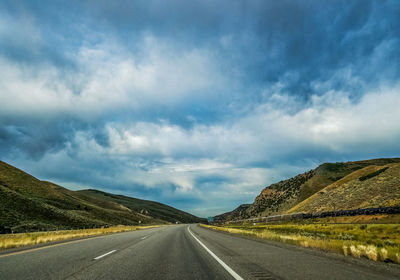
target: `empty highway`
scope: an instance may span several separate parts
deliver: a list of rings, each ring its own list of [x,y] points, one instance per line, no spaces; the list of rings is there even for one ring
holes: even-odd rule
[[[0,253],[0,279],[8,280],[13,279],[256,279],[260,280],[273,279],[375,279],[400,279],[400,269],[396,266],[364,260],[356,260],[301,248],[226,234],[202,228],[197,225],[176,225],[116,234],[74,241],[16,252],[10,251]]]

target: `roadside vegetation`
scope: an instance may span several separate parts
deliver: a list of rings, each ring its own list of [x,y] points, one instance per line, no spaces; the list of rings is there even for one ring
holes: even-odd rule
[[[250,224],[217,226],[206,225],[202,224],[201,226],[216,230],[256,237],[297,245],[305,247],[316,248],[358,258],[365,258],[377,261],[391,262],[400,264],[400,224],[301,224],[290,223],[286,224],[267,224],[248,225]]]
[[[64,230],[58,231],[36,232],[27,233],[7,234],[0,234],[0,250],[2,250],[30,245],[34,245],[49,242],[78,238],[100,235],[137,230],[157,227],[159,226],[118,226],[106,228],[83,229],[77,230]]]

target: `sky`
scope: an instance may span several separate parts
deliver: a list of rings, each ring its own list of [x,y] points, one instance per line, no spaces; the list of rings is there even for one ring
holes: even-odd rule
[[[271,184],[317,167],[320,163],[400,156],[400,1],[266,0],[171,0],[105,1],[4,0],[0,2],[0,159],[16,166],[42,180],[48,180],[74,190],[90,188],[162,202],[202,217],[213,216],[233,209],[243,203],[251,203],[263,188]]]

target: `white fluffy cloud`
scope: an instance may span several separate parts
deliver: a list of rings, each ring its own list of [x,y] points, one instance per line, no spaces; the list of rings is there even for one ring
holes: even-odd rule
[[[389,143],[395,142],[400,134],[400,113],[398,109],[400,105],[400,87],[390,89],[384,88],[366,94],[358,101],[354,103],[347,97],[337,92],[329,92],[324,95],[313,97],[310,105],[291,115],[283,103],[281,108],[272,108],[266,104],[260,105],[256,110],[241,118],[234,121],[210,125],[196,125],[190,128],[185,128],[166,122],[157,122],[109,123],[106,128],[110,142],[107,153],[130,156],[149,156],[179,158],[197,158],[204,156],[228,163],[243,164],[270,158],[277,158],[311,146],[317,149],[326,149],[335,152],[348,152],[355,149],[364,149],[367,145],[380,149]]]
[[[171,106],[176,105],[188,99],[196,100],[209,99],[214,99],[217,92],[224,84],[224,78],[217,70],[218,66],[210,59],[210,55],[204,50],[197,49],[187,50],[177,53],[172,47],[159,41],[155,37],[147,36],[141,42],[142,55],[134,56],[120,45],[106,41],[97,45],[83,46],[75,53],[69,54],[68,58],[75,62],[78,72],[60,68],[47,62],[36,65],[26,65],[12,61],[0,56],[0,103],[5,105],[0,114],[5,115],[19,115],[24,116],[31,115],[48,117],[52,115],[63,114],[68,114],[85,118],[97,117],[103,113],[123,108],[138,111],[148,106]]]

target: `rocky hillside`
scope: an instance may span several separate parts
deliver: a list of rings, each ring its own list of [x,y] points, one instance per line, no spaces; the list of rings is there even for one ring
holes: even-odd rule
[[[289,179],[278,182],[267,187],[262,190],[253,203],[245,206],[241,205],[236,210],[213,217],[215,221],[223,221],[248,218],[262,216],[266,216],[283,213],[288,211],[301,202],[312,196],[331,184],[336,182],[355,171],[362,169],[369,166],[383,166],[392,163],[400,163],[400,158],[394,158],[390,159],[378,159],[340,163],[326,163],[321,165],[314,169]]]
[[[400,206],[400,163],[387,164],[389,165],[380,166],[372,165],[356,171],[330,185],[298,204],[288,211],[288,213],[302,212],[309,213],[355,209],[364,208],[383,207]]]
[[[214,219],[212,220],[216,222],[221,221],[225,221],[234,220],[239,218],[248,217],[247,210],[253,205],[251,204],[242,204],[231,212],[227,212],[217,216],[213,217]]]
[[[17,232],[79,228],[87,228],[116,225],[135,225],[139,223],[154,224],[182,222],[205,222],[205,220],[161,203],[106,193],[94,190],[78,191],[72,191],[52,183],[40,180],[0,160],[0,233]]]

